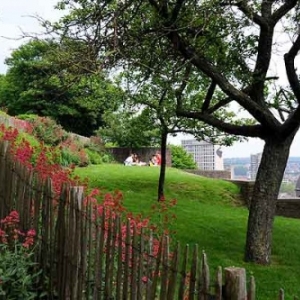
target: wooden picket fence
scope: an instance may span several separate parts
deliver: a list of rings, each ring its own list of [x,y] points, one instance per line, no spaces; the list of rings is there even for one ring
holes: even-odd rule
[[[47,299],[67,299],[71,300],[94,299],[143,299],[147,300],[158,299],[196,299],[207,300],[212,299],[255,300],[255,282],[252,276],[247,290],[245,269],[239,268],[224,268],[224,277],[220,266],[217,271],[214,279],[210,279],[210,272],[205,252],[200,254],[197,244],[190,250],[187,244],[182,250],[178,243],[171,252],[169,236],[163,236],[157,245],[158,251],[155,247],[155,239],[150,232],[138,231],[128,220],[124,222],[121,217],[107,210],[96,211],[92,204],[86,201],[83,187],[72,187],[64,185],[58,200],[54,198],[50,179],[43,181],[35,174],[19,163],[15,162],[9,153],[8,143],[0,143],[0,219],[4,218],[12,210],[17,210],[20,214],[20,229],[24,231],[34,228],[38,234],[38,241],[35,254],[35,260],[43,270],[39,279],[48,293]],[[284,299],[284,292],[280,291],[279,299]]]

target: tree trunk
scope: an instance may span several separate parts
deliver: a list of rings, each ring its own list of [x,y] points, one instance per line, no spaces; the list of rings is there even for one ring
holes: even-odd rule
[[[247,232],[245,255],[245,261],[254,262],[260,264],[269,264],[271,259],[272,230],[273,226],[273,222],[276,210],[276,204],[280,187],[284,173],[289,154],[290,147],[294,137],[293,133],[285,139],[276,140],[276,137],[271,137],[266,141],[257,175],[251,200]]]
[[[162,130],[161,137],[161,160],[160,173],[158,185],[158,201],[160,201],[164,199],[164,185],[165,181],[166,165],[166,158],[167,140],[167,134],[168,134],[166,130]]]

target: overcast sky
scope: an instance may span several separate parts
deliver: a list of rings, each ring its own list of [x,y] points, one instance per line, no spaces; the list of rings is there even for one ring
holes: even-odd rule
[[[12,50],[18,47],[25,40],[15,40],[22,35],[21,30],[25,32],[40,32],[41,30],[36,20],[30,16],[38,15],[49,20],[56,20],[62,14],[58,11],[54,10],[54,6],[57,2],[57,0],[1,0],[0,3],[0,73],[6,73],[6,67],[4,63],[5,58],[9,56]],[[223,148],[223,153],[224,157],[245,157],[261,152],[263,148],[263,142],[258,139],[250,139],[249,142],[240,143],[236,143],[231,147]],[[290,156],[300,156],[300,133],[296,137],[291,149]],[[176,144],[180,144],[180,140],[185,137],[181,135],[175,138],[170,138],[169,141]]]

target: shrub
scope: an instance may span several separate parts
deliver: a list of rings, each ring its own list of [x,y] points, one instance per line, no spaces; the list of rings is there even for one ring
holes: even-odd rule
[[[80,159],[78,153],[76,153],[67,148],[62,148],[61,151],[60,155],[59,164],[63,166],[68,166],[72,164],[77,165],[79,165]]]
[[[65,166],[69,165],[70,164],[74,164],[80,166],[87,166],[90,162],[90,160],[83,143],[80,140],[72,138],[70,135],[69,137],[58,145],[61,150],[61,164]]]
[[[103,161],[102,157],[100,153],[96,151],[94,151],[88,148],[86,148],[85,151],[87,153],[89,160],[90,163],[93,164],[102,164],[103,162]]]
[[[102,159],[103,163],[110,163],[114,162],[114,160],[113,156],[109,153],[106,153],[102,155]]]
[[[19,231],[19,213],[13,210],[8,216],[1,220],[0,237],[0,299],[36,299],[37,295],[35,285],[38,277],[41,272],[37,267],[37,264],[33,262],[34,255],[33,246],[36,233],[32,229],[25,233]]]
[[[32,147],[40,147],[40,143],[38,139],[33,136],[25,132],[19,132],[18,136],[16,140],[17,146],[22,140],[26,140],[31,146]]]
[[[30,121],[28,122],[33,122],[40,116],[33,114],[22,114],[18,115],[15,117],[21,120]]]
[[[180,169],[195,169],[198,167],[197,166],[193,159],[191,155],[187,153],[183,147],[174,145],[169,145],[169,147],[171,151],[172,163],[172,167]]]
[[[30,121],[33,126],[33,130],[32,134],[38,139],[48,145],[52,146],[56,146],[67,138],[67,132],[58,124],[52,119],[48,117],[37,117]]]

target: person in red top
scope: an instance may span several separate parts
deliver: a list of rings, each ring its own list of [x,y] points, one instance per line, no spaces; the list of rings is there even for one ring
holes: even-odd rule
[[[159,151],[157,151],[155,157],[156,155],[156,163],[157,165],[161,165],[161,155]]]

